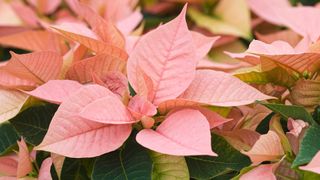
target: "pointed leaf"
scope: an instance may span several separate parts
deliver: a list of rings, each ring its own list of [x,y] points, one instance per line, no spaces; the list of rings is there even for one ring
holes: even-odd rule
[[[64,49],[60,49],[61,46],[61,48],[65,48],[61,42],[60,44],[61,38],[59,37],[53,33],[48,31],[38,30],[32,30],[28,31],[25,31],[20,33],[16,33],[8,36],[4,36],[0,37],[0,44],[7,46],[14,47],[27,50],[34,51],[47,51],[60,52]]]
[[[100,54],[95,56],[94,56],[77,62],[71,66],[66,75],[66,78],[69,79],[78,81],[81,83],[85,83],[92,82],[92,73],[95,73],[99,78],[106,76],[108,72],[113,71],[121,72],[125,72],[126,65],[126,61],[115,56],[108,54]]]
[[[151,151],[150,155],[153,161],[153,165],[152,178],[154,180],[161,180],[172,179],[188,180],[190,179],[189,175],[189,171],[184,157],[167,155]]]
[[[6,152],[14,146],[15,146],[17,141],[19,138],[19,137],[16,131],[12,125],[8,123],[4,123],[0,125],[0,155],[2,155],[6,153]]]
[[[128,56],[124,50],[115,46],[111,45],[99,40],[97,40],[97,36],[90,30],[85,30],[84,27],[74,23],[73,24],[69,23],[68,24],[64,23],[64,24],[57,26],[53,26],[52,28],[60,32],[61,34],[67,38],[80,43],[81,44],[94,51],[94,52],[101,53],[112,54],[121,59],[126,60]]]
[[[72,94],[82,87],[83,86],[79,83],[75,81],[65,80],[51,80],[46,83],[40,86],[34,90],[33,91],[25,92],[26,93],[34,97],[53,103],[58,104],[60,104],[65,100]]]
[[[19,78],[28,80],[34,82],[38,84],[42,84],[50,80],[58,78],[62,67],[62,57],[57,53],[52,52],[48,51],[43,51],[41,52],[37,52],[26,54],[20,55],[13,53],[11,53],[12,58],[10,60],[3,68],[5,71],[9,72]]]
[[[157,112],[157,107],[153,105],[153,104],[142,97],[137,95],[130,99],[128,106],[128,109],[131,113],[136,119],[140,119],[144,116],[148,116],[150,117],[154,116]]]
[[[257,142],[254,145],[248,152],[242,151],[242,153],[248,155],[250,158],[253,164],[255,165],[259,164],[264,161],[273,161],[281,159],[281,158],[284,154],[284,153],[279,136],[274,132],[270,130],[267,134],[261,135]]]
[[[301,53],[303,54],[284,55],[261,55],[261,57],[264,57],[260,60],[264,60],[263,58],[266,58],[271,60],[284,66],[292,69],[298,72],[302,73],[306,71],[310,72],[314,72],[319,68],[317,67],[320,63],[319,58],[320,60],[320,54],[318,53]]]
[[[310,162],[320,149],[320,144],[316,143],[320,136],[320,129],[319,125],[315,124],[316,125],[313,125],[309,128],[306,131],[301,142],[300,143],[299,153],[297,154],[296,158],[292,164],[292,166],[293,168]]]
[[[96,97],[89,101],[88,104],[84,106],[82,110],[80,111],[79,116],[85,119],[92,121],[108,124],[131,124],[135,122],[136,122],[133,118],[130,113],[125,106],[118,97],[113,95],[108,95],[110,96],[100,97]]]
[[[51,157],[53,165],[54,165],[55,171],[56,171],[59,178],[61,177],[61,174],[64,162],[66,158],[63,156],[57,154],[51,153]]]
[[[128,82],[127,78],[123,73],[115,71],[109,71],[111,72],[107,72],[105,76],[101,77],[94,73],[92,74],[92,78],[93,82],[100,85],[105,87],[115,94],[119,95],[119,97],[126,98],[126,97],[128,94]]]
[[[51,174],[50,172],[52,164],[52,160],[49,156],[49,158],[45,159],[42,163],[39,171],[38,180],[52,180]]]
[[[124,148],[104,155],[98,158],[95,163],[93,168],[92,179],[94,180],[125,179],[134,179],[138,177],[142,180],[147,180],[151,179],[152,166],[152,162],[146,150],[138,144],[130,139]]]
[[[63,155],[69,157],[81,158],[86,157],[93,157],[101,155],[105,153],[113,151],[120,147],[130,134],[131,130],[131,125],[112,125],[100,123],[84,119],[78,116],[79,114],[86,105],[97,97],[103,97],[111,94],[105,88],[95,85],[90,85],[82,88],[68,98],[68,100],[62,103],[53,118],[48,131],[42,143],[35,148],[37,150],[43,150]]]
[[[27,145],[22,137],[21,141],[19,141],[17,142],[19,147],[18,160],[17,177],[20,178],[25,176],[32,171],[33,167],[32,168],[32,163],[30,157],[29,151]]]
[[[246,84],[238,79],[234,77],[229,74],[217,71],[209,70],[198,70],[195,78],[191,84],[188,88],[179,98],[201,103],[206,104],[217,106],[235,106],[244,105],[252,103],[257,100],[262,100],[270,99],[274,98],[263,94],[256,89]]]
[[[303,120],[311,124],[315,123],[310,113],[306,111],[304,107],[300,106],[289,105],[277,104],[273,104],[269,103],[259,102],[261,104],[265,106],[271,110],[275,112],[280,114],[283,118],[288,119],[288,118],[299,119]]]
[[[0,123],[2,123],[16,116],[20,111],[27,100],[29,96],[17,91],[11,90],[0,89],[0,102],[2,103],[0,111]]]
[[[192,35],[188,29],[185,18],[186,5],[178,17],[166,24],[165,24],[141,37],[133,51],[128,61],[128,78],[134,89],[137,89],[138,80],[136,71],[138,66],[152,79],[155,96],[152,102],[156,105],[166,100],[175,98],[187,88],[193,79],[196,65],[196,53],[194,50]],[[180,86],[175,86],[178,82]],[[159,43],[154,43],[155,40]],[[165,38],[159,38],[161,37],[167,37]]]
[[[145,129],[139,132],[136,138],[138,143],[139,143],[145,147],[158,152],[171,155],[185,156],[188,155],[204,155],[217,156],[211,149],[210,127],[208,122],[206,119],[199,111],[190,109],[184,109],[173,113],[168,116],[165,121],[163,121],[156,131],[149,129]],[[198,136],[194,136],[195,133]]]
[[[283,18],[281,13],[282,9],[288,8],[291,7],[290,2],[286,0],[270,0],[266,1],[262,0],[248,0],[248,3],[250,7],[253,12],[269,22],[280,25],[283,23]],[[273,6],[276,4],[277,4],[277,6]]]
[[[319,164],[320,158],[320,153],[318,152],[309,163],[305,166],[300,166],[299,169],[300,169],[313,172],[319,174],[320,174],[320,162]]]
[[[93,30],[99,37],[103,42],[110,44],[123,49],[125,45],[125,41],[124,38],[120,32],[108,18],[104,19],[92,9],[86,5],[82,3],[75,3],[75,4],[77,8],[77,13],[81,16],[89,23]]]
[[[173,109],[177,108],[188,107],[196,107],[201,105],[201,103],[198,103],[190,100],[182,99],[181,99],[177,98],[179,99],[168,100],[163,102],[158,105],[158,110],[160,114],[164,115],[166,114]]]
[[[197,179],[211,179],[220,175],[225,174],[230,172],[230,170],[240,171],[241,169],[250,165],[250,159],[246,156],[242,154],[227,143],[222,137],[212,134],[212,148],[218,155],[218,157],[202,156],[196,156],[186,157],[186,161],[190,172],[190,177]]]
[[[40,144],[44,137],[47,131],[52,118],[57,109],[57,105],[40,105],[42,106],[37,106],[29,108],[10,120],[10,122],[21,136],[25,137],[26,141],[32,145],[36,145]]]
[[[197,32],[193,31],[192,30],[192,34],[193,40],[197,49],[197,54],[196,56],[198,61],[206,56],[211,49],[214,43],[220,38],[219,36],[213,37],[208,37],[201,34]]]

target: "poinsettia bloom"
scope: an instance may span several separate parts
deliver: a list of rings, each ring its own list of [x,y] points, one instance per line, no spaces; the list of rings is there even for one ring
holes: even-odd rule
[[[199,109],[199,105],[233,106],[249,104],[257,100],[263,100],[272,98],[261,93],[255,89],[226,73],[204,70],[196,71],[196,65],[199,59],[211,48],[198,40],[199,51],[195,50],[194,38],[202,38],[204,42],[210,40],[198,35],[192,37],[192,33],[188,28],[185,20],[186,6],[177,18],[142,36],[130,54],[127,66],[128,78],[130,83],[137,94],[127,103],[121,95],[127,93],[120,93],[120,98],[115,93],[120,89],[129,89],[123,82],[123,78],[116,78],[111,81],[107,79],[101,80],[108,75],[107,71],[102,71],[101,66],[97,66],[98,61],[116,62],[122,60],[118,59],[111,61],[107,58],[100,59],[100,54],[87,61],[93,64],[89,66],[85,61],[80,61],[79,68],[70,68],[67,77],[71,77],[72,71],[77,72],[75,79],[83,83],[94,81],[101,85],[84,85],[77,91],[72,93],[66,92],[59,95],[53,95],[52,86],[62,86],[71,82],[63,81],[50,82],[29,93],[34,96],[54,102],[60,101],[61,105],[53,118],[48,131],[42,143],[35,149],[48,151],[71,157],[94,157],[114,150],[120,147],[130,134],[133,123],[141,122],[146,129],[141,130],[137,135],[137,142],[152,150],[167,154],[184,156],[189,155],[206,155],[217,156],[212,151],[210,129],[222,124],[221,118],[216,112]],[[166,117],[155,130],[150,129],[154,124],[158,107]],[[89,71],[95,72],[93,76],[83,72]],[[117,44],[117,41],[111,41],[111,45]],[[150,43],[155,40],[159,40],[158,43]],[[105,51],[101,56],[109,55]],[[216,40],[211,38],[211,44]],[[162,36],[166,36],[168,38],[158,38]],[[81,66],[84,70],[78,71]],[[194,138],[193,134],[200,135]],[[165,143],[167,148],[163,148]],[[72,83],[75,87],[79,86]],[[73,127],[74,122],[77,126]],[[103,142],[99,141],[104,138]]]

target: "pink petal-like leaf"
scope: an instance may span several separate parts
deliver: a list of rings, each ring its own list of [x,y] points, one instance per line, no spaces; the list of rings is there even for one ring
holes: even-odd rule
[[[108,54],[101,54],[94,56],[77,62],[71,66],[66,75],[66,78],[69,79],[78,81],[81,83],[85,83],[92,82],[92,73],[94,73],[100,78],[107,75],[108,72],[112,71],[125,72],[126,65],[126,61],[115,56]]]
[[[248,150],[252,148],[252,147],[260,137],[260,134],[255,131],[251,130],[243,129],[234,129],[230,131],[221,130],[223,131],[218,131],[218,134],[222,135],[230,144],[238,150]]]
[[[186,107],[197,107],[201,105],[201,103],[196,102],[184,99],[174,99],[172,100],[168,100],[163,102],[158,105],[158,110],[160,114],[166,114],[173,109],[177,108]]]
[[[274,173],[276,169],[279,165],[279,163],[275,163],[273,164],[266,164],[260,165],[251,170],[240,177],[240,180],[255,180],[259,179],[270,180],[277,180],[277,179]]]
[[[273,161],[281,159],[281,158],[284,154],[284,153],[281,142],[279,137],[275,132],[271,131],[264,135],[261,135],[257,142],[254,145],[250,151],[246,152],[242,151],[242,153],[248,155],[250,158],[253,164],[255,165],[259,164],[264,161]]]
[[[55,169],[59,178],[60,178],[63,166],[63,165],[65,158],[66,157],[57,154],[51,153],[51,158]]]
[[[256,89],[250,86],[238,79],[229,74],[222,72],[210,70],[198,70],[195,78],[191,84],[188,88],[179,98],[200,103],[212,105],[217,106],[237,106],[249,104],[253,103],[257,100],[263,100],[270,99],[274,98],[263,94]]]
[[[166,154],[181,156],[198,155],[204,155],[217,156],[217,154],[212,151],[211,146],[211,139],[210,128],[209,124],[207,120],[199,111],[191,109],[183,109],[172,114],[163,121],[161,125],[155,131],[150,129],[145,129],[139,132],[136,138],[138,143],[151,150]]]
[[[88,92],[86,96],[90,95],[90,98],[83,98],[82,102],[80,103],[85,104],[87,104],[83,106],[81,112],[80,110],[79,116],[85,119],[101,123],[110,124],[131,124],[135,122],[135,121],[126,107],[117,96],[113,94],[106,89],[101,86],[96,86],[95,89],[90,90],[93,92]],[[73,102],[69,102],[71,107],[72,103]]]
[[[38,87],[34,90],[33,91],[25,92],[26,93],[37,98],[53,103],[58,104],[62,103],[65,100],[72,94],[82,87],[83,86],[79,83],[75,81],[67,80],[51,80],[46,83]]]
[[[45,159],[42,163],[39,171],[38,180],[52,180],[51,174],[50,169],[51,171],[51,167],[53,163],[51,158],[49,157]]]
[[[60,44],[60,37],[52,32],[39,30],[29,30],[31,31],[26,31],[19,33],[14,34],[7,36],[0,37],[0,44],[4,45],[5,46],[9,46],[28,50],[33,51],[50,51],[59,52],[61,51],[60,47],[61,45],[61,48],[65,48],[61,42]]]
[[[140,10],[134,11],[131,15],[126,18],[122,20],[117,23],[117,26],[121,32],[125,35],[129,35],[137,26],[139,24],[143,17],[142,12],[141,14]]]
[[[19,55],[11,52],[11,58],[9,62],[2,68],[7,72],[12,74],[19,78],[28,80],[34,82],[38,84],[42,84],[50,80],[58,78],[62,67],[62,62],[63,62],[62,58],[58,53],[46,51],[37,52],[26,54]]]
[[[220,38],[219,36],[213,37],[208,37],[201,34],[197,32],[193,31],[192,30],[192,35],[194,43],[195,43],[196,51],[196,57],[198,61],[205,57],[212,47],[215,42]]]
[[[194,76],[196,64],[196,53],[191,33],[188,29],[185,18],[186,9],[186,5],[178,17],[166,24],[161,26],[141,37],[129,58],[127,67],[129,80],[134,89],[137,89],[138,80],[136,71],[138,66],[152,79],[155,96],[152,102],[157,105],[163,101],[175,98],[187,88],[191,82]],[[179,84],[179,86],[175,85]]]
[[[0,89],[0,100],[1,104],[0,115],[0,123],[2,123],[16,116],[20,111],[27,100],[29,96],[23,93],[17,91],[11,90]]]
[[[152,80],[149,76],[144,73],[142,69],[138,67],[136,70],[137,76],[137,82],[135,90],[136,92],[139,96],[144,97],[148,100],[152,101],[154,99],[155,93],[153,88],[154,86]]]
[[[320,150],[312,159],[309,163],[310,164],[308,164],[304,166],[300,166],[299,169],[300,169],[313,172],[319,174],[320,174]]]
[[[268,1],[262,0],[248,0],[248,3],[250,7],[253,12],[261,17],[266,20],[270,22],[275,24],[282,25],[283,23],[282,10],[286,8],[290,8],[291,6],[289,1],[285,0],[266,0]],[[275,5],[276,3],[276,7]]]
[[[126,60],[128,57],[127,53],[122,49],[99,40],[98,39],[97,35],[93,33],[90,29],[85,28],[85,27],[75,23],[64,23],[64,24],[53,26],[51,27],[61,33],[62,35],[71,40],[78,42],[83,45],[92,50],[95,52],[100,53],[112,54],[121,59]]]
[[[18,163],[16,159],[12,157],[12,155],[10,156],[6,156],[0,157],[0,173],[1,175],[12,176],[16,176],[17,174]]]
[[[234,119],[228,119],[223,117],[217,113],[213,111],[206,108],[200,107],[196,108],[193,108],[199,110],[206,118],[208,121],[210,125],[210,129],[217,127]]]
[[[53,118],[48,131],[41,144],[34,149],[38,150],[42,150],[51,152],[69,157],[77,158],[94,157],[113,151],[119,148],[129,136],[131,132],[131,125],[113,125],[95,122],[81,118],[79,114],[86,105],[95,97],[111,93],[107,91],[107,89],[97,85],[90,85],[82,88],[74,94],[66,101],[62,103]]]
[[[124,48],[125,44],[124,38],[122,34],[120,32],[109,19],[105,19],[103,18],[89,7],[87,5],[80,3],[75,3],[75,4],[77,8],[77,13],[81,16],[89,23],[93,30],[99,37],[103,42],[113,45],[120,48]]]
[[[19,178],[26,176],[27,174],[31,172],[33,168],[28,148],[23,138],[20,139],[22,140],[17,142],[19,147],[18,159],[17,176]]]
[[[128,108],[134,117],[139,120],[140,119],[144,116],[148,116],[150,117],[154,116],[157,112],[157,108],[150,102],[144,98],[140,96],[136,95],[129,101]]]
[[[121,97],[126,97],[124,96],[128,95],[128,81],[125,75],[119,72],[113,71],[109,71],[111,72],[107,72],[105,76],[99,77],[97,74],[93,73],[92,75],[92,79],[94,83],[98,84],[107,88],[112,92],[115,94],[119,95]]]

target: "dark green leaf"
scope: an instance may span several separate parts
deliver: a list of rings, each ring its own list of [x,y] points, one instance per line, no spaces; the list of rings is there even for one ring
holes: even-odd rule
[[[64,162],[61,173],[61,180],[89,180],[87,169],[83,163],[83,159],[79,159],[67,158],[64,161]]]
[[[311,160],[320,149],[319,136],[320,138],[320,126],[318,125],[313,125],[309,128],[308,128],[304,135],[301,144],[300,142],[299,152],[296,158],[292,164],[292,167],[296,167],[307,163],[311,161]]]
[[[131,139],[125,146],[125,147],[113,152],[109,153],[97,158],[96,162],[94,166],[92,177],[93,180],[134,180],[132,179],[141,180],[151,180],[152,166],[152,162],[146,150],[138,144]]]
[[[300,0],[300,2],[304,5],[314,5],[319,2],[320,2],[320,0]]]
[[[52,118],[58,107],[57,105],[51,104],[46,104],[48,105],[44,105],[32,107],[22,112],[12,119],[10,121],[16,129],[21,136],[25,137],[26,141],[31,144],[36,145],[40,144],[44,137],[47,131]]]
[[[249,158],[241,153],[235,149],[223,138],[217,135],[213,134],[212,137],[212,147],[213,151],[219,155],[218,157],[204,156],[195,156],[185,157],[189,168],[190,176],[197,179],[210,179],[215,178],[222,175],[228,174],[234,171],[239,171],[243,168],[250,165],[251,163]]]
[[[258,126],[257,125],[256,131],[261,134],[267,134],[269,130],[269,123],[274,114],[275,113],[270,113],[269,115],[264,118]]]
[[[49,152],[41,151],[37,151],[36,154],[36,159],[35,163],[36,163],[38,167],[41,167],[42,162],[47,158],[50,157],[50,153]]]
[[[19,140],[19,137],[16,131],[13,126],[9,123],[2,123],[0,126],[0,155],[2,155],[6,153],[12,148],[17,145],[16,144],[17,140]]]
[[[320,124],[320,106],[317,106],[314,111],[312,115],[313,119],[319,124]]]
[[[281,115],[283,118],[287,119],[290,117],[294,119],[298,119],[303,120],[311,124],[314,124],[315,122],[312,117],[310,113],[305,110],[304,107],[300,106],[291,105],[275,104],[260,102],[259,103],[265,106],[271,110]]]

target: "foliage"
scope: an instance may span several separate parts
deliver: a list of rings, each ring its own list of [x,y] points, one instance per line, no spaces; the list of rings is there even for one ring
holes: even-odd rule
[[[145,179],[165,180],[175,179],[317,179],[320,175],[320,145],[316,142],[320,137],[320,40],[320,14],[318,0],[120,0],[64,0],[18,0],[12,1],[0,0],[0,179],[52,179],[56,180]]]

